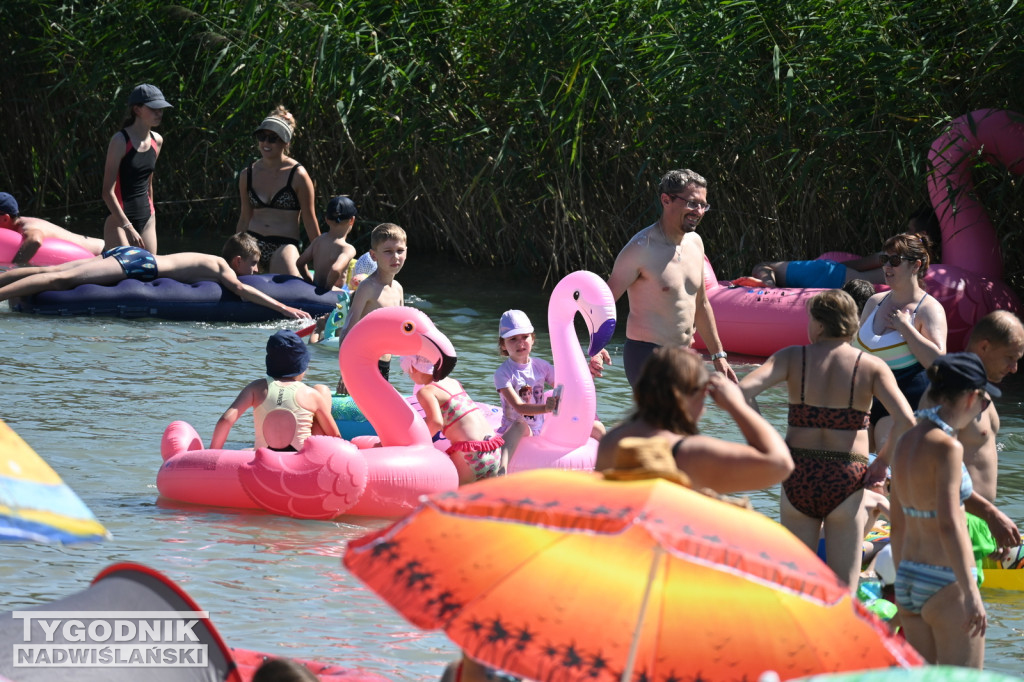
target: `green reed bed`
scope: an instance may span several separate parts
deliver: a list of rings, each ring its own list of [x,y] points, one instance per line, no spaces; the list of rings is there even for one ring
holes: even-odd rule
[[[236,171],[255,156],[250,132],[274,104],[285,103],[300,121],[292,152],[312,173],[321,205],[331,193],[353,194],[362,212],[361,235],[377,221],[395,221],[409,230],[418,254],[441,250],[474,264],[512,265],[549,278],[583,266],[604,273],[628,236],[657,217],[655,188],[662,171],[690,166],[709,177],[714,208],[701,230],[720,276],[737,276],[760,258],[812,257],[824,250],[867,251],[903,227],[907,214],[924,200],[927,147],[950,119],[977,108],[1024,109],[1024,5],[1015,0],[929,2],[804,0],[789,3],[735,0],[677,2],[605,0],[377,2],[194,2],[42,0],[4,3],[0,10],[7,53],[0,79],[0,115],[9,137],[0,164],[2,184],[23,199],[28,210],[57,217],[96,208],[106,141],[120,124],[127,92],[138,81],[158,84],[176,107],[160,129],[169,143],[156,172],[162,229],[230,233],[237,218]],[[982,193],[1004,242],[1011,278],[1024,278],[1024,248],[1019,233],[1024,207],[1020,183],[997,169],[979,172]]]

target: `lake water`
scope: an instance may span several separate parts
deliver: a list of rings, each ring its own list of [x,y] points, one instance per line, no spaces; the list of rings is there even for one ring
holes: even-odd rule
[[[282,655],[325,660],[370,670],[395,680],[435,680],[457,651],[442,633],[417,631],[345,570],[340,562],[347,541],[383,525],[383,521],[307,522],[272,516],[181,506],[158,500],[155,484],[162,430],[180,418],[193,424],[207,443],[217,419],[245,383],[261,376],[265,341],[276,328],[299,328],[295,322],[244,325],[40,317],[12,313],[0,303],[0,354],[5,360],[7,395],[0,416],[40,453],[78,493],[115,536],[106,543],[74,546],[0,545],[0,611],[44,603],[83,589],[104,566],[124,560],[146,564],[173,578],[205,609],[230,645]],[[454,375],[478,401],[496,402],[491,375],[501,360],[495,348],[500,312],[513,306],[527,310],[538,329],[537,356],[551,359],[546,330],[546,296],[532,280],[490,271],[449,276],[450,268],[411,264],[401,278],[410,304],[424,309],[453,342],[460,356]],[[999,505],[1015,519],[1024,519],[1024,384],[1014,375],[1004,385]],[[983,591],[989,613],[988,668],[1024,676],[1024,593]],[[610,347],[615,364],[597,384],[600,418],[611,426],[630,408],[630,394],[621,370],[621,328]],[[338,376],[336,352],[315,346],[307,380],[334,386]],[[702,422],[703,432],[732,440],[741,438],[728,416],[712,406]],[[775,389],[759,400],[767,417],[781,430],[785,422],[785,396]],[[751,495],[756,509],[777,519],[778,487]],[[251,411],[234,427],[229,447],[247,447],[252,432]],[[412,386],[394,363],[393,383],[406,395]],[[736,363],[741,376],[753,366]]]

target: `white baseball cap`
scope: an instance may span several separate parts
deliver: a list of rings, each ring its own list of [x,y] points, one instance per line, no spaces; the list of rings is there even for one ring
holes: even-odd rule
[[[534,332],[534,328],[526,314],[520,310],[507,310],[501,317],[499,328],[499,336],[503,339],[522,334],[529,334]]]

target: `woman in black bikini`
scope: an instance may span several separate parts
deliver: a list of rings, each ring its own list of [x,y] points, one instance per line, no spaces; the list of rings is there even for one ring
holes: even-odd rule
[[[239,188],[241,211],[236,232],[249,232],[257,241],[261,250],[260,265],[262,271],[302,276],[296,264],[300,254],[300,220],[310,242],[321,234],[314,212],[314,186],[307,171],[296,161],[287,155],[295,129],[295,119],[284,107],[279,106],[266,117],[254,133],[261,158],[239,172]]]
[[[662,438],[671,444],[676,465],[690,477],[694,488],[710,488],[720,493],[731,493],[765,488],[781,482],[793,470],[793,463],[784,441],[775,429],[745,402],[739,388],[720,373],[709,375],[700,356],[689,348],[663,347],[654,350],[643,365],[634,390],[636,409],[627,420],[611,429],[599,442],[596,467],[599,471],[612,466],[618,443],[625,437]],[[737,443],[699,434],[697,424],[704,411],[707,395],[734,419],[747,442]]]
[[[868,410],[876,396],[894,417],[894,433],[899,436],[913,425],[913,414],[884,361],[849,345],[858,327],[857,307],[850,295],[838,289],[824,291],[808,301],[808,346],[790,346],[777,352],[739,382],[746,399],[752,400],[763,391],[785,381],[789,395],[787,441],[796,467],[792,475],[784,481],[780,503],[782,524],[814,550],[824,529],[827,563],[840,578],[856,589],[860,570],[863,534],[868,512],[862,503],[865,482],[883,477],[892,445],[887,442],[869,473]]]
[[[157,243],[153,194],[153,173],[157,159],[163,147],[163,138],[152,130],[162,122],[164,110],[171,107],[159,89],[149,84],[140,84],[133,89],[129,98],[129,112],[121,130],[113,136],[109,142],[104,169],[102,197],[110,213],[104,224],[104,249],[120,246],[142,247],[153,254],[157,254]]]

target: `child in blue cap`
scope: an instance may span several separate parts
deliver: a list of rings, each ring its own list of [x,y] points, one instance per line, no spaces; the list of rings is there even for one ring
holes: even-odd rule
[[[266,378],[253,381],[244,388],[217,422],[211,442],[211,449],[222,449],[231,428],[237,420],[247,409],[252,408],[254,413],[255,448],[266,447],[278,451],[299,451],[310,434],[340,436],[340,432],[331,414],[331,394],[326,386],[319,384],[310,387],[302,382],[309,364],[309,349],[300,337],[292,330],[281,330],[269,338],[266,348]]]

